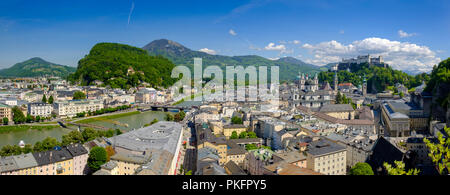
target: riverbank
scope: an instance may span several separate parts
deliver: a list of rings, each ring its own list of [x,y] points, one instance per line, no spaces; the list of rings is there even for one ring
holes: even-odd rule
[[[140,114],[140,112],[138,111],[131,111],[133,112],[122,113],[109,115],[103,116],[94,117],[92,118],[82,119],[78,121],[75,121],[73,122],[85,124],[94,122],[99,121],[101,121],[115,119],[124,117],[129,116]]]
[[[22,140],[28,144],[33,144],[46,138],[47,137],[51,137],[55,138],[59,141],[61,141],[61,137],[72,131],[77,129],[77,126],[68,125],[69,129],[58,126],[58,124],[53,125],[49,124],[39,124],[35,123],[29,125],[25,131],[23,126],[21,129],[10,129],[6,130],[10,133],[0,133],[0,147],[7,145],[11,145],[18,144]],[[96,120],[90,124],[101,126],[112,129],[119,129],[125,132],[130,131],[134,129],[138,129],[154,120],[155,118],[160,121],[163,121],[167,113],[156,111],[150,111],[141,113],[133,111],[133,112],[109,114],[109,117],[113,117],[115,119],[101,120]],[[40,131],[35,128],[30,129],[32,125],[39,126]],[[47,126],[55,126],[56,128],[46,130],[45,128],[51,128]],[[120,124],[128,124],[128,127],[117,125]],[[94,116],[90,118],[105,117],[105,116]],[[80,118],[77,120],[85,120],[89,118]]]
[[[58,127],[60,126],[54,125],[41,126],[29,125],[18,125],[16,126],[0,126],[0,134],[9,133],[15,131],[13,132],[20,131],[37,130],[37,131],[50,130]]]

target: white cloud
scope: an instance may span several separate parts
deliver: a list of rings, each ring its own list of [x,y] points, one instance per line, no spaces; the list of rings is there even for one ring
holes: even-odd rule
[[[330,63],[339,62],[343,58],[352,58],[357,56],[370,54],[375,56],[382,55],[387,63],[397,69],[404,70],[415,70],[428,71],[432,70],[433,65],[437,64],[442,60],[436,56],[436,52],[432,51],[426,46],[421,46],[406,42],[392,41],[387,39],[377,38],[367,38],[363,40],[359,40],[347,45],[342,44],[336,41],[323,42],[315,45],[312,45],[307,43],[302,45],[302,48],[309,50],[313,54],[314,58],[304,60],[308,63],[323,65]]]
[[[198,51],[213,55],[216,55],[218,53],[216,51],[211,49],[205,48],[201,49]]]
[[[230,29],[229,32],[230,35],[235,36],[238,34],[232,29]]]
[[[270,60],[275,61],[281,59],[279,57],[276,57],[272,58],[267,58]]]
[[[398,33],[401,38],[405,38],[415,36],[418,34],[416,33],[408,33],[402,30],[399,30]]]
[[[302,43],[300,41],[296,40],[293,41],[289,43],[295,44],[297,44],[295,45]]]
[[[301,43],[301,42],[297,40],[290,41],[286,41],[282,40],[284,41],[279,41],[280,44],[292,44],[297,45]]]
[[[344,30],[340,30],[339,32],[340,34],[344,34],[346,32]]]
[[[284,51],[286,50],[286,46],[282,44],[278,45],[275,45],[275,43],[270,43],[263,49],[270,51]]]

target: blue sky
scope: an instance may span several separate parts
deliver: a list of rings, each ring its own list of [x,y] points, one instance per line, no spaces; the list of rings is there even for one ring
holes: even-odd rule
[[[429,71],[433,65],[450,56],[450,2],[445,0],[345,0],[340,1],[316,0],[219,0],[180,1],[126,0],[69,1],[43,0],[9,0],[0,2],[0,68],[4,68],[33,57],[40,57],[55,63],[73,66],[98,42],[116,42],[141,47],[156,39],[166,38],[180,43],[194,50],[200,50],[219,55],[248,55],[253,54],[275,59],[280,57],[291,56],[313,64],[321,65],[362,54],[384,55],[387,61],[399,69],[413,71]]]

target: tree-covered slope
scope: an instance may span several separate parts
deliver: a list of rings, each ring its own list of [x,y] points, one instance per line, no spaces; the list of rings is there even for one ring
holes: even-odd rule
[[[147,50],[150,55],[155,56],[160,55],[167,58],[177,65],[183,65],[192,69],[194,62],[194,58],[202,58],[204,68],[215,65],[221,67],[224,71],[226,66],[240,66],[238,65],[247,66],[267,66],[269,71],[271,66],[280,66],[280,80],[295,80],[300,72],[307,74],[314,74],[321,71],[319,67],[305,63],[300,60],[293,58],[282,58],[278,60],[269,60],[269,59],[254,55],[240,56],[232,56],[234,57],[218,55],[213,55],[202,52],[191,50],[176,42],[164,39],[156,40],[143,47],[144,50]]]
[[[166,58],[159,56],[150,56],[145,50],[127,45],[114,43],[99,43],[92,48],[89,54],[79,61],[77,71],[70,76],[69,80],[76,82],[80,82],[81,85],[90,85],[97,81],[103,82],[105,85],[109,85],[114,88],[121,88],[125,89],[136,86],[141,83],[145,82],[154,87],[167,87],[171,85],[175,82],[175,79],[171,78],[171,73],[175,65]]]
[[[450,105],[450,58],[449,58],[441,62],[440,62],[438,66],[433,67],[433,70],[431,74],[431,78],[426,87],[424,91],[431,93],[433,98],[432,99],[432,108],[433,118],[450,123],[450,109],[449,111]]]
[[[0,70],[0,76],[5,77],[31,77],[52,76],[56,76],[65,78],[71,73],[75,72],[76,68],[72,67],[55,64],[36,57],[20,63],[18,63],[11,67],[6,69]]]

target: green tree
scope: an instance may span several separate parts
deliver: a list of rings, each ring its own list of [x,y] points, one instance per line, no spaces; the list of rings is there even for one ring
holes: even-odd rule
[[[111,129],[105,132],[105,137],[110,138],[114,136],[114,130]]]
[[[45,94],[44,93],[42,100],[43,103],[47,103],[47,99]]]
[[[230,135],[230,139],[238,139],[238,135],[236,131],[233,131],[231,137]]]
[[[450,140],[447,136],[445,139],[443,134],[439,132],[438,135],[438,141],[437,143],[433,143],[429,140],[425,138],[424,137],[424,142],[425,142],[429,150],[429,156],[436,165],[440,174],[445,175],[449,173],[450,171],[450,150],[449,148],[450,144]],[[447,135],[450,135],[450,128],[445,126],[444,130]]]
[[[175,113],[174,120],[175,122],[179,122],[183,120],[184,120],[184,119],[186,115],[187,114],[183,111],[180,112],[176,114]]]
[[[50,104],[53,104],[54,103],[54,99],[53,96],[50,96],[48,100],[49,105]]]
[[[371,166],[367,163],[356,163],[350,170],[350,175],[374,175],[374,173]]]
[[[105,164],[107,161],[107,152],[104,148],[96,146],[97,147],[93,147],[89,153],[88,160],[88,167],[94,172],[100,169],[101,167],[101,165]]]
[[[388,175],[418,175],[420,172],[420,170],[416,169],[411,169],[407,171],[405,171],[405,164],[401,161],[394,161],[395,165],[395,167],[386,162],[383,165],[387,171],[388,173]]]
[[[36,122],[40,122],[41,121],[41,117],[40,116],[36,116],[35,119]]]
[[[234,116],[234,118],[233,116],[231,120],[232,124],[243,124],[242,118],[238,117],[239,116]]]
[[[2,119],[3,125],[8,125],[9,121],[10,120],[6,117]]]
[[[39,140],[38,142],[35,143],[33,147],[33,151],[36,152],[40,152],[44,151],[42,144]]]
[[[42,150],[45,151],[51,150],[56,146],[60,146],[61,144],[55,139],[57,138],[48,137],[46,138],[42,141]]]
[[[122,133],[123,132],[119,129],[116,129],[115,131],[115,135],[121,135]]]
[[[248,136],[248,134],[245,130],[243,133],[242,131],[239,135],[239,139],[246,139]]]
[[[29,114],[27,114],[26,121],[27,123],[31,123],[31,122],[35,121],[35,117],[34,117]]]
[[[258,147],[254,144],[247,144],[245,147],[247,151],[254,150],[254,149],[258,149]]]
[[[72,144],[79,143],[83,143],[84,141],[83,135],[78,131],[71,131],[71,132],[67,134],[62,136],[62,145],[65,146]]]
[[[13,118],[14,123],[16,124],[20,124],[25,122],[26,120],[26,119],[23,113],[19,107],[16,106],[12,108]]]
[[[10,145],[5,145],[5,147],[4,145],[0,151],[0,156],[6,157],[4,156],[10,156],[14,155],[15,151],[14,146]]]
[[[80,91],[76,91],[73,95],[73,99],[76,100],[86,99],[86,95],[82,92]]]
[[[341,104],[342,96],[340,92],[338,90],[337,96],[336,94],[336,99],[335,100],[336,104]]]
[[[174,116],[172,114],[168,113],[167,112],[165,119],[167,121],[174,121]]]
[[[255,132],[249,132],[248,135],[249,138],[257,138],[257,136]]]
[[[23,147],[25,148],[22,148],[22,153],[27,154],[33,152],[33,146],[31,144],[27,144]]]
[[[86,129],[82,131],[82,135],[85,142],[91,141],[97,138],[98,136],[98,132],[95,130],[91,128],[86,128]]]

